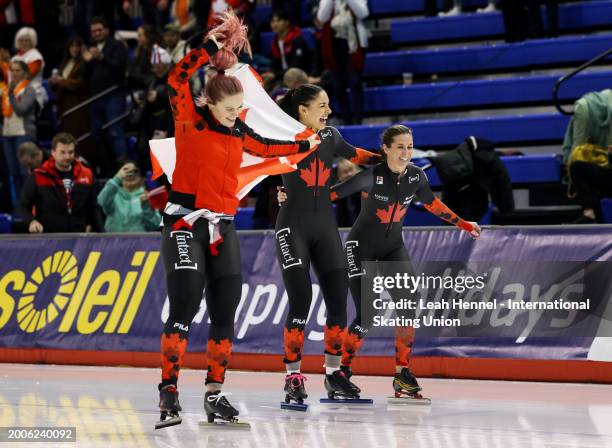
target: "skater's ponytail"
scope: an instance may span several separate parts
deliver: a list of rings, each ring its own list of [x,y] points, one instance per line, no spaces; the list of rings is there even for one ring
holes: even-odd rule
[[[299,122],[299,106],[302,105],[307,106],[324,90],[320,87],[312,84],[305,84],[294,89],[290,89],[278,102],[279,107],[286,113]]]
[[[227,97],[243,92],[242,86],[239,80],[233,76],[226,75],[225,71],[237,63],[238,59],[236,55],[245,52],[252,57],[251,47],[247,37],[247,27],[232,11],[223,13],[220,23],[214,28],[210,30],[206,36],[205,40],[210,39],[214,35],[222,35],[223,48],[222,48],[210,58],[210,64],[213,69],[210,74],[205,87],[204,94],[207,103],[211,104],[215,104]],[[203,99],[199,99],[201,104]]]

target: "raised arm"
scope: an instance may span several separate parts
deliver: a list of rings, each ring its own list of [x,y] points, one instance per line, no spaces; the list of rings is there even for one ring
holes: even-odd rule
[[[283,156],[306,152],[311,149],[311,141],[318,136],[314,135],[307,140],[295,141],[288,141],[271,139],[263,137],[255,132],[255,131],[245,124],[243,124],[245,131],[243,141],[243,150],[248,153],[261,157],[272,157]]]
[[[191,50],[173,67],[168,76],[168,81],[170,102],[174,116],[176,121],[186,121],[191,120],[195,113],[195,107],[190,88],[189,81],[191,77],[200,67],[208,62],[210,57],[215,54],[218,50],[217,44],[211,39],[200,46]]]
[[[369,169],[362,171],[343,182],[332,186],[330,190],[330,195],[332,202],[349,196],[357,192],[364,192],[369,193],[374,183],[373,167],[369,168]]]
[[[359,148],[357,148],[345,141],[344,139],[337,129],[329,127],[332,133],[334,141],[334,148],[337,155],[346,159],[355,164],[368,165],[372,165],[382,161],[382,157],[378,154]]]
[[[463,220],[434,195],[432,191],[425,173],[421,170],[419,170],[419,187],[416,194],[423,203],[426,210],[440,218],[470,233],[476,230],[473,223]]]

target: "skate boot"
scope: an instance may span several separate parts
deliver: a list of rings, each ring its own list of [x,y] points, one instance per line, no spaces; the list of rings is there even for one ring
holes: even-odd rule
[[[155,425],[155,429],[158,429],[179,424],[183,421],[179,415],[179,411],[182,411],[178,398],[178,393],[176,385],[170,384],[171,385],[160,386],[159,390],[160,396],[159,407],[161,412],[160,419]]]
[[[207,422],[201,422],[200,426],[219,425],[224,425],[248,428],[251,426],[247,423],[243,423],[238,421],[237,417],[239,413],[229,402],[226,397],[228,394],[218,391],[214,392],[206,392],[204,400],[204,408],[207,415]]]
[[[351,386],[357,394],[361,394],[361,389],[350,380],[353,375],[352,370],[350,366],[344,366],[344,365],[340,367],[341,372],[342,371],[349,382]]]
[[[400,373],[396,373],[393,380],[393,387],[395,392],[394,397],[388,397],[388,403],[404,403],[427,404],[431,403],[430,399],[424,397],[419,393],[422,389],[418,383],[416,378],[406,366]]]
[[[308,397],[303,383],[307,380],[305,376],[300,373],[293,373],[286,376],[284,390],[286,394],[284,403],[281,403],[281,409],[297,410],[302,411],[307,411],[308,405],[302,402]]]
[[[359,394],[341,370],[337,370],[331,374],[325,375],[325,380],[324,384],[328,394],[328,399],[320,399],[320,403],[339,403],[337,402],[356,404],[373,404],[373,400],[369,399],[360,399]]]

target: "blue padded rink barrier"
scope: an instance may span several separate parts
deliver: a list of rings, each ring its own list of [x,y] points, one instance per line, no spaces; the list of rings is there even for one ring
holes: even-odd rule
[[[432,401],[432,406],[388,405],[384,398],[390,391],[390,379],[386,377],[356,377],[355,381],[375,400],[374,405],[360,408],[318,404],[318,398],[324,394],[322,375],[308,375],[311,398],[308,412],[281,411],[278,407],[283,373],[230,372],[226,384],[232,402],[240,412],[241,419],[250,423],[251,430],[227,428],[202,428],[197,425],[202,419],[203,373],[185,369],[181,374],[182,424],[155,431],[152,424],[158,417],[156,384],[159,378],[159,369],[7,364],[2,367],[2,387],[0,391],[0,422],[2,426],[76,426],[77,443],[0,443],[4,447],[12,446],[133,448],[236,447],[408,447],[412,448],[457,447],[470,448],[549,447],[600,448],[612,447],[612,387],[605,385],[427,379],[420,380]]]

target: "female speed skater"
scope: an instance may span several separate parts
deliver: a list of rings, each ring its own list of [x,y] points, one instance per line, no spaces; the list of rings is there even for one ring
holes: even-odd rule
[[[347,266],[330,197],[331,173],[334,156],[339,156],[356,163],[371,164],[382,160],[379,155],[354,147],[346,142],[335,128],[327,126],[327,120],[331,112],[327,93],[318,86],[307,84],[291,90],[279,101],[279,105],[284,111],[307,127],[306,133],[316,133],[322,138],[318,149],[298,163],[296,171],[281,175],[289,198],[279,212],[275,229],[277,254],[288,296],[289,308],[284,330],[285,363],[287,372],[284,389],[286,393],[285,402],[296,401],[300,406],[307,396],[304,385],[305,378],[301,373],[301,358],[304,339],[304,331],[312,300],[312,286],[310,276],[310,264],[314,265],[327,310],[327,317],[324,332],[325,372],[325,384],[328,394],[345,398],[358,398],[360,390],[348,380],[340,368],[343,341],[346,330],[346,301],[348,290]]]
[[[402,238],[402,225],[404,216],[413,198],[417,197],[430,212],[467,232],[475,239],[480,235],[481,230],[477,223],[464,221],[433,195],[424,171],[411,164],[413,138],[411,129],[402,125],[395,125],[384,130],[382,138],[382,147],[385,157],[385,161],[359,173],[342,183],[331,187],[332,200],[340,199],[360,191],[363,196],[361,211],[348,236],[345,247],[348,266],[350,288],[357,314],[350,326],[343,344],[342,368],[349,379],[352,374],[350,367],[369,329],[367,323],[362,322],[362,299],[370,298],[367,294],[362,295],[361,278],[365,273],[362,263],[383,261],[394,262],[390,270],[385,263],[382,275],[393,276],[397,273],[415,273]],[[396,372],[392,383],[396,398],[405,397],[418,400],[426,400],[418,393],[422,390],[408,366],[415,332],[413,327],[397,327],[395,340],[396,352]],[[291,196],[280,192],[279,202],[291,200]]]
[[[176,162],[169,200],[164,211],[161,250],[165,268],[170,310],[161,338],[162,377],[159,385],[161,417],[155,428],[175,425],[181,422],[177,382],[187,344],[190,324],[198,310],[204,288],[206,288],[206,303],[211,323],[206,347],[208,366],[204,406],[209,422],[235,422],[238,413],[221,391],[232,348],[235,312],[240,299],[242,282],[239,243],[233,221],[238,203],[235,193],[243,151],[263,157],[283,156],[308,151],[319,143],[317,135],[298,142],[266,139],[257,134],[240,119],[244,95],[241,82],[223,72],[237,62],[236,53],[245,50],[250,52],[245,27],[233,14],[227,13],[220,25],[209,32],[203,44],[187,53],[170,72],[168,80],[170,99],[175,121]],[[190,76],[208,61],[218,72],[208,80],[204,91],[205,105],[194,104],[189,85]]]

